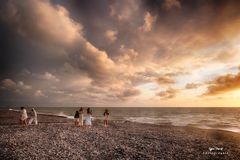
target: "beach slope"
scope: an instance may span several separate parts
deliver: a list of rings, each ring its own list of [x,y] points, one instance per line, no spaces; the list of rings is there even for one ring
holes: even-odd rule
[[[1,110],[0,115],[0,159],[88,159],[162,159],[166,160],[183,159],[193,159],[197,160],[208,159],[239,159],[240,155],[240,134],[217,130],[205,130],[192,127],[175,127],[167,124],[157,125],[144,124],[119,121],[111,121],[109,127],[105,128],[100,120],[94,120],[92,128],[82,128],[74,127],[72,120],[60,117],[39,115],[39,126],[34,126],[22,127],[18,125],[18,113],[16,112]]]

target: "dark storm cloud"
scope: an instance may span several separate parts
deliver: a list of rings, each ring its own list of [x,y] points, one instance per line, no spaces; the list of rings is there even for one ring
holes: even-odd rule
[[[23,4],[18,1],[10,1],[6,6],[6,17],[2,18],[11,26],[14,27],[18,34],[30,41],[30,45],[35,45],[42,48],[50,53],[50,57],[53,57],[56,61],[60,57],[64,58],[71,63],[71,62],[76,63],[79,68],[84,71],[87,72],[90,77],[97,81],[98,79],[103,80],[108,78],[111,72],[113,63],[108,57],[107,53],[98,49],[92,44],[86,40],[83,36],[82,29],[82,25],[72,20],[69,16],[69,12],[63,7],[59,5],[54,5],[47,1],[25,1]],[[38,17],[38,21],[35,21],[35,17]],[[56,18],[59,21],[55,22]],[[33,50],[30,51],[34,52]]]
[[[112,30],[116,29],[116,21],[111,17],[110,12],[111,12],[110,8],[110,4],[108,0],[101,0],[103,1],[96,0],[92,0],[89,4],[89,0],[78,1],[80,0],[70,0],[68,1],[62,1],[61,4],[67,9],[72,12],[71,13],[70,17],[77,22],[82,24],[84,28],[83,27],[83,31],[87,40],[95,45],[97,48],[105,50],[106,49],[106,39],[104,35],[107,30]],[[56,1],[57,5],[60,1]]]
[[[1,1],[1,6],[0,14],[1,12],[0,21],[0,32],[1,36],[0,41],[1,56],[0,61],[1,69],[1,76],[2,78],[10,76],[14,77],[15,73],[18,72],[24,68],[32,68],[30,69],[37,72],[58,66],[61,62],[61,59],[54,57],[54,61],[52,60],[51,51],[41,46],[45,39],[34,44],[32,41],[32,36],[36,33],[29,35],[25,34],[24,30],[28,30],[28,33],[32,33],[35,28],[31,23],[31,21],[36,21],[37,15],[32,15],[31,11],[24,9],[27,5],[22,4],[23,6],[17,9],[16,13],[10,12],[13,6],[10,5],[12,1]],[[33,17],[29,18],[29,15]],[[26,27],[30,27],[31,31],[30,29]]]
[[[57,71],[57,68],[62,64],[68,64],[76,70],[78,69],[83,72],[75,72],[75,74],[86,73],[87,76],[90,77],[93,85],[107,86],[113,83],[118,83],[116,77],[115,63],[110,59],[105,51],[99,49],[86,39],[85,35],[89,35],[85,28],[90,24],[83,25],[79,22],[77,22],[70,18],[70,13],[64,7],[57,4],[55,5],[48,1],[26,1],[23,3],[13,0],[5,4],[5,8],[1,12],[5,13],[5,17],[1,17],[1,22],[5,24],[14,34],[27,44],[24,45],[17,41],[13,42],[24,49],[14,53],[14,59],[18,56],[27,60],[17,59],[21,61],[16,64],[24,64],[12,72],[14,77],[18,79],[20,75],[16,74],[17,69],[26,69],[30,71],[29,81],[34,81],[34,97],[48,97],[49,93],[47,89],[50,83],[50,80],[57,82],[65,80],[64,77],[58,78],[50,73],[49,70]],[[41,61],[42,57],[46,57],[51,60],[46,66]],[[11,47],[18,48],[12,43],[8,43]],[[14,67],[18,67],[14,63],[13,59],[10,60]],[[45,85],[39,80],[48,81]],[[1,78],[9,78],[8,76],[4,76]],[[51,65],[57,63],[61,64],[59,65]],[[37,16],[38,21],[34,20]],[[36,71],[39,73],[30,73]],[[6,57],[8,53],[4,53]],[[125,96],[129,97],[131,96],[127,95]]]
[[[146,9],[151,13],[158,16],[157,21],[158,25],[162,26],[163,25],[168,27],[167,29],[177,32],[183,29],[188,25],[194,26],[197,30],[201,31],[203,29],[210,29],[211,33],[213,30],[210,28],[218,29],[219,25],[223,25],[226,21],[230,21],[239,16],[240,1],[234,0],[228,0],[230,1],[222,0],[194,0],[196,1],[188,0],[152,0],[150,1],[146,0],[142,0],[142,3],[145,4]],[[173,1],[172,4],[177,4],[178,2],[181,7],[173,8],[169,10],[164,10],[164,4],[166,4],[166,1]]]

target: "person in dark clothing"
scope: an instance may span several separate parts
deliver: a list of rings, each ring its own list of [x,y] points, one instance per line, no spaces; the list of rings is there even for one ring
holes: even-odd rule
[[[76,111],[74,117],[74,121],[75,123],[74,122],[75,126],[79,126],[79,111]]]

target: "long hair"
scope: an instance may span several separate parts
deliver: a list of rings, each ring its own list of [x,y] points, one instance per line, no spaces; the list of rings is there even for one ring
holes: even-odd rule
[[[87,114],[92,114],[92,110],[89,108],[87,108]]]
[[[106,115],[109,115],[109,113],[108,109],[105,109],[104,113],[104,117]]]
[[[76,111],[74,117],[75,118],[79,118],[79,111]]]
[[[83,110],[82,106],[81,108],[80,106],[79,112],[82,112]]]

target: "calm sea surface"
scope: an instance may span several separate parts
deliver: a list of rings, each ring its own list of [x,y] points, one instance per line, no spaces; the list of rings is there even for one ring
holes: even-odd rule
[[[112,108],[107,108],[110,113],[110,119],[115,120],[125,120],[142,123],[159,124],[170,124],[176,126],[185,126],[189,125],[201,128],[210,129],[219,129],[231,131],[240,133],[240,108],[178,108],[146,108],[148,107],[142,108],[141,107],[137,108],[114,107]],[[45,113],[49,114],[65,116],[69,118],[73,118],[74,112],[80,108],[74,107],[39,107],[35,109],[40,113]],[[103,113],[105,108],[95,107],[97,108],[91,108],[93,112],[93,116],[100,119],[103,118]]]

